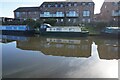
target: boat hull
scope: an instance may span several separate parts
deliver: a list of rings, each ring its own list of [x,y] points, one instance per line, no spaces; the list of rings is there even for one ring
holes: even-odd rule
[[[60,37],[60,36],[65,37],[84,37],[88,36],[89,32],[42,32],[41,35],[47,36],[51,36]]]
[[[11,30],[3,30],[1,31],[2,33],[0,34],[5,35],[11,35],[24,36],[30,36],[34,35],[35,31],[31,30],[32,31],[17,31],[13,30],[15,31]]]
[[[112,33],[107,33],[103,32],[102,31],[101,36],[105,37],[116,38],[120,38],[120,33],[116,34]]]

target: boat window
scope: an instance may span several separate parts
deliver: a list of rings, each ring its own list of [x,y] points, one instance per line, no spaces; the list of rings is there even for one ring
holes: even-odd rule
[[[50,27],[50,32],[52,30]]]
[[[61,30],[61,28],[56,28],[57,30]]]
[[[75,30],[73,28],[69,28],[69,30]]]
[[[11,27],[6,27],[6,30],[11,30],[13,28]]]
[[[19,30],[24,30],[24,27],[19,27]]]
[[[17,31],[17,27],[13,27],[15,31],[16,29]]]

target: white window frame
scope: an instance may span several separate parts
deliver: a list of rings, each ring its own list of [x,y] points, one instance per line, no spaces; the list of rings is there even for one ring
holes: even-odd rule
[[[83,13],[83,17],[89,17],[90,15],[90,11],[88,10],[84,10]]]
[[[65,5],[61,4],[60,7],[63,7]]]
[[[44,12],[44,17],[50,17],[50,12]]]
[[[77,5],[77,3],[74,3],[74,7],[78,6]]]
[[[64,16],[63,12],[59,11],[56,12],[56,17],[63,17]]]
[[[68,22],[72,21],[70,20],[72,19],[68,19]]]
[[[58,7],[58,4],[55,4],[55,7]]]
[[[62,22],[65,20],[61,19],[61,23]]]
[[[73,17],[77,16],[77,12],[73,10],[72,10],[68,12],[67,16],[72,16]]]
[[[73,4],[69,3],[68,6],[71,7],[72,5]]]
[[[20,12],[16,12],[16,17],[20,17]]]

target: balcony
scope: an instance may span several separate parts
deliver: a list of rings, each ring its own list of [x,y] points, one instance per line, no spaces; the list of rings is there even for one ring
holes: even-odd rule
[[[53,14],[53,17],[64,17],[64,14]]]
[[[116,13],[112,14],[113,17],[118,16],[120,16],[120,13]]]
[[[66,17],[76,17],[80,16],[76,13],[77,14],[66,14]]]
[[[112,14],[113,17],[120,16],[120,10],[118,11],[113,11]]]
[[[53,15],[51,14],[46,14],[48,15],[44,14],[40,14],[40,17],[53,17]]]

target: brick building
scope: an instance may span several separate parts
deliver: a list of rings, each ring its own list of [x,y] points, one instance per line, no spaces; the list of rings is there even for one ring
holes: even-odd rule
[[[74,25],[72,24],[77,25],[80,23],[84,22],[89,23],[93,21],[94,11],[94,2],[90,1],[92,0],[89,1],[87,0],[87,2],[76,2],[68,1],[70,2],[66,1],[58,2],[60,1],[56,2],[44,2],[39,6],[41,7],[23,7],[17,8],[14,12],[15,18],[18,18],[22,20],[26,20],[27,18],[31,18],[35,20],[40,19],[44,21],[44,20],[53,18],[56,19],[57,23],[55,24],[62,24],[60,25],[64,24],[67,25],[65,24]]]
[[[118,23],[118,19],[120,16],[120,10],[119,6],[120,6],[118,1],[116,0],[108,2],[108,0],[105,0],[105,1],[102,6],[101,9],[101,11],[99,15],[96,15],[96,18],[100,18],[96,20],[103,22],[108,22],[110,24],[117,24]]]
[[[16,19],[25,20],[29,18],[36,20],[39,19],[40,10],[39,7],[20,7],[15,10],[14,11],[14,16]]]

